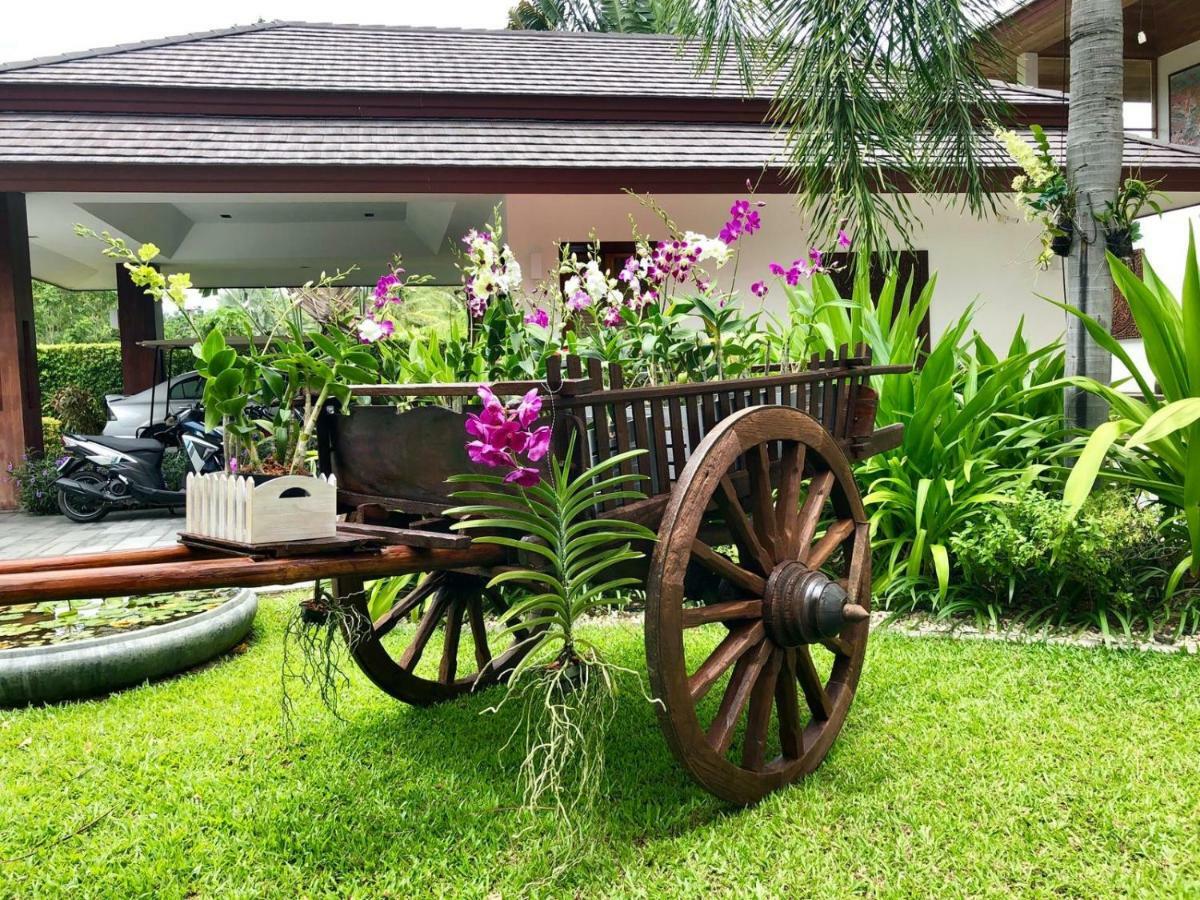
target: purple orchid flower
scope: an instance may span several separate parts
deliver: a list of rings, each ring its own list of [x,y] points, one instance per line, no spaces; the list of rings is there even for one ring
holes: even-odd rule
[[[765,297],[769,290],[764,281],[760,280],[755,282],[751,286],[751,292],[760,299]]]

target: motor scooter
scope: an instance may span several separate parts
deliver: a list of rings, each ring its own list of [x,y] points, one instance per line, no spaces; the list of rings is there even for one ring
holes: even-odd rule
[[[63,436],[64,455],[58,461],[58,507],[64,515],[75,522],[96,522],[115,509],[146,508],[182,508],[185,504],[185,490],[167,490],[162,471],[163,455],[168,446],[178,447],[185,456],[190,471],[200,474],[221,471],[224,467],[223,435],[220,429],[205,430],[203,409],[198,405],[172,416],[135,438],[67,434]]]

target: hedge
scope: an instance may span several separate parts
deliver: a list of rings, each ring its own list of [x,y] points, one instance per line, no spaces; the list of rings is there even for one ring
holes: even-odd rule
[[[75,384],[90,390],[101,401],[106,394],[122,392],[122,379],[120,346],[118,342],[43,344],[37,347],[42,415],[54,415],[51,402],[57,390],[69,384]],[[173,352],[172,365],[176,375],[194,368],[192,354],[186,349]]]

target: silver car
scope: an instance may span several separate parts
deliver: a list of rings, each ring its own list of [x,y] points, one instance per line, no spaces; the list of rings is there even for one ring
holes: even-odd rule
[[[196,371],[191,371],[176,376],[138,393],[127,396],[117,394],[107,395],[105,401],[108,413],[108,420],[102,432],[105,436],[135,438],[149,425],[162,423],[168,416],[189,408],[201,400],[203,389],[203,381]]]

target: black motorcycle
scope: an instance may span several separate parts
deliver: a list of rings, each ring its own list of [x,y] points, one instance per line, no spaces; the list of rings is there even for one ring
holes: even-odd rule
[[[58,507],[64,515],[75,522],[96,522],[113,509],[144,508],[182,508],[185,503],[185,490],[167,490],[162,471],[163,454],[168,446],[178,447],[185,456],[189,470],[199,474],[221,471],[224,467],[223,438],[219,430],[205,430],[203,410],[197,406],[170,417],[163,423],[146,430],[137,438],[118,438],[99,435],[63,435],[64,454],[58,464]]]

